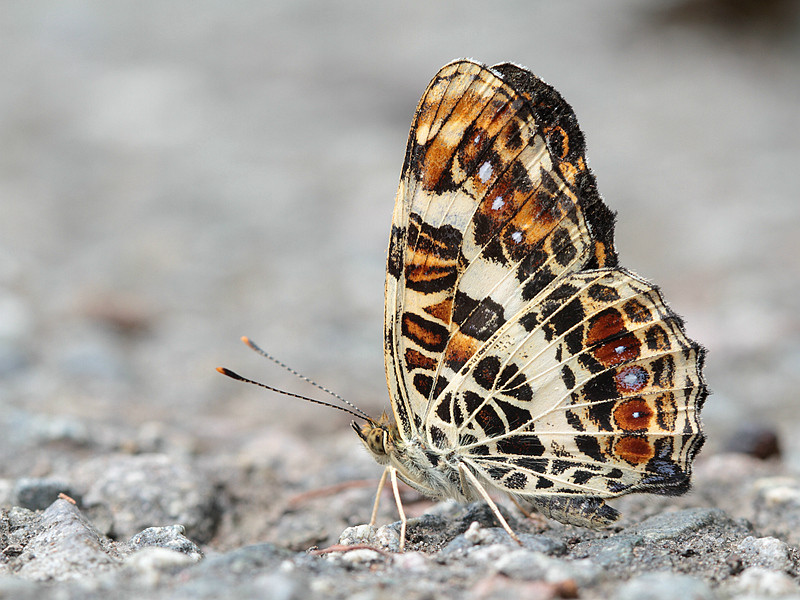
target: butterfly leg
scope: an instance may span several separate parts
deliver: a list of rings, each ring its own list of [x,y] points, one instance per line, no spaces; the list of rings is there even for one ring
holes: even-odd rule
[[[370,527],[374,527],[377,517],[382,492],[385,485],[387,475],[391,467],[386,467],[384,470],[379,482],[375,499],[372,512],[371,518],[369,523]]]
[[[519,545],[523,545],[518,537],[510,527],[505,519],[500,512],[497,506],[476,476],[464,465],[460,463],[459,468],[460,472],[470,481],[493,511],[504,529],[508,532],[512,539],[516,541]]]
[[[619,518],[620,514],[617,510],[607,505],[601,498],[592,496],[541,496],[526,498],[540,513],[561,523],[596,529],[611,525]]]
[[[407,524],[407,519],[402,505],[397,480],[396,469],[389,467],[387,469],[390,473],[392,487],[401,522],[401,530],[399,547],[399,551],[402,552],[404,548],[406,536]]]

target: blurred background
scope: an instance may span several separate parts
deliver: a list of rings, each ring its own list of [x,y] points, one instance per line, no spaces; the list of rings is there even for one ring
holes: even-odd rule
[[[326,444],[345,444],[360,452],[344,415],[230,381],[213,371],[221,364],[287,390],[321,395],[249,351],[238,339],[246,334],[284,361],[375,415],[388,406],[382,352],[384,260],[394,197],[413,111],[428,82],[442,65],[457,57],[523,64],[557,88],[574,108],[587,138],[589,161],[607,204],[618,213],[617,242],[622,264],[658,283],[693,337],[708,347],[707,378],[713,393],[704,410],[709,453],[726,447],[744,425],[763,424],[779,433],[787,462],[800,468],[800,256],[797,170],[800,160],[800,19],[797,1],[694,0],[458,3],[291,0],[266,2],[32,1],[4,4],[0,25],[0,438],[0,478],[48,473],[55,458],[43,462],[42,447],[79,446],[86,455],[113,448],[180,448],[190,454],[215,455],[269,435],[275,454],[292,451],[294,441],[308,442],[324,461]]]

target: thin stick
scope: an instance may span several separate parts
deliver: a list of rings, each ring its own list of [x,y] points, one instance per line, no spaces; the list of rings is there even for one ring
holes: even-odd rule
[[[459,463],[459,470],[467,476],[467,477],[490,507],[493,511],[503,527],[516,542],[522,546],[522,543],[518,537],[508,524],[500,512],[497,506],[491,498],[481,483],[474,474],[470,471],[468,467],[462,463]]]

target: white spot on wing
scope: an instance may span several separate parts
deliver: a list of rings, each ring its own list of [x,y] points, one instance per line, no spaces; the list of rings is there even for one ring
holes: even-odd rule
[[[493,171],[492,165],[489,161],[485,161],[481,166],[478,172],[478,176],[483,183],[486,183],[491,176]]]
[[[515,231],[515,232],[511,234],[511,237],[514,242],[519,243],[522,241],[523,235],[521,231]]]
[[[641,371],[635,370],[630,370],[623,375],[622,380],[624,384],[631,388],[636,387],[640,387],[644,382],[644,377]]]
[[[503,201],[502,197],[498,197],[493,201],[491,209],[492,208],[494,210],[498,210],[502,208],[505,204],[504,199]]]

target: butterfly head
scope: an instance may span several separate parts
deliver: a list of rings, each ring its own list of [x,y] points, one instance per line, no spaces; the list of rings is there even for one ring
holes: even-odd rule
[[[395,450],[395,441],[398,435],[397,426],[390,420],[388,416],[384,413],[378,420],[368,419],[362,426],[355,422],[351,423],[353,428],[365,446],[380,464],[388,464],[390,455]]]

